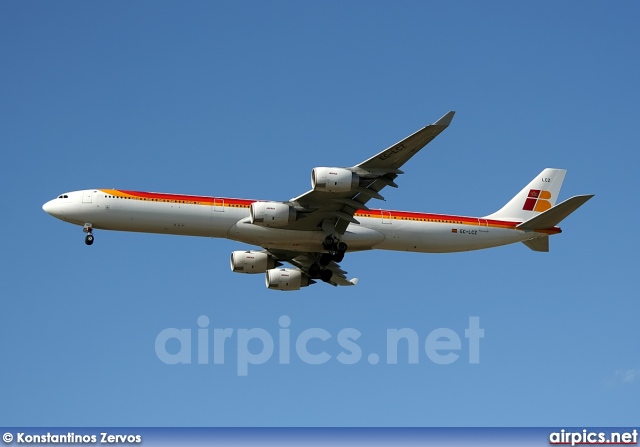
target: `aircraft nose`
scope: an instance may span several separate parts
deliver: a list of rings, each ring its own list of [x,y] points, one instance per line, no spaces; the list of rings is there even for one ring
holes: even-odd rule
[[[47,201],[44,205],[43,203],[42,209],[47,213],[55,217],[57,217],[63,213],[62,211],[56,202],[55,198],[54,200]]]
[[[52,206],[51,201],[49,201],[42,205],[43,212],[44,211],[49,214],[51,214]]]

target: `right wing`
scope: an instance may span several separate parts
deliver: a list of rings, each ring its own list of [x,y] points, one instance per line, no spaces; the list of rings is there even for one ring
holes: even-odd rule
[[[319,228],[331,228],[340,235],[344,234],[349,223],[359,223],[353,216],[360,209],[367,209],[366,204],[371,198],[384,199],[379,193],[385,186],[398,187],[394,181],[398,175],[403,173],[400,169],[406,162],[449,126],[456,112],[450,111],[437,121],[419,130],[413,134],[357,165],[346,169],[358,175],[360,181],[358,187],[354,190],[343,192],[330,192],[311,190],[304,194],[290,200],[291,204],[303,213],[304,218],[292,223],[284,228],[299,230],[315,230]]]

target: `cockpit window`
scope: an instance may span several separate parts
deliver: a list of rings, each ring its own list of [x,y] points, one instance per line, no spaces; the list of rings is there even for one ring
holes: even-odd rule
[[[68,198],[68,195],[64,194],[66,195],[61,195],[57,198],[62,198],[60,199],[64,198]]]

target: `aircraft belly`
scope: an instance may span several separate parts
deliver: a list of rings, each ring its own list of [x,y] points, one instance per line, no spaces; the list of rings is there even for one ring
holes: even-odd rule
[[[267,248],[300,251],[322,251],[322,243],[326,235],[322,230],[313,231],[290,230],[260,226],[252,224],[247,220],[243,220],[238,222],[229,229],[227,237],[233,240]]]
[[[321,230],[293,230],[265,227],[252,224],[247,220],[239,222],[229,230],[228,237],[234,240],[267,248],[300,251],[320,252],[324,250],[322,244],[328,234]],[[348,245],[348,251],[368,250],[385,238],[382,234],[372,229],[352,224],[340,239]]]
[[[368,227],[364,225],[358,225],[350,224],[341,239],[344,242],[349,246],[348,251],[354,251],[367,250],[371,249],[376,245],[384,241],[385,236],[380,232]]]
[[[413,222],[394,222],[390,224],[379,224],[379,227],[384,227],[380,231],[384,233],[385,238],[383,242],[373,247],[377,249],[437,253],[469,251],[504,245],[522,240],[522,236],[517,231],[505,229],[492,228],[481,230],[480,226],[451,223]]]
[[[78,224],[91,223],[94,229],[186,235],[210,237],[226,237],[228,229],[246,214],[243,210],[225,210],[225,212],[214,212],[211,206],[135,201],[104,201],[95,205],[78,204],[69,219]]]

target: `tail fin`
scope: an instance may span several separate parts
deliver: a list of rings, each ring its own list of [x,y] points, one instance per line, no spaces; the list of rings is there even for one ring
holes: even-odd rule
[[[527,232],[532,232],[554,227],[564,219],[595,195],[581,195],[572,197],[549,209],[516,226],[517,229]],[[523,241],[526,246],[535,251],[548,252],[549,246],[548,235],[534,237],[536,238]]]
[[[500,210],[490,215],[484,217],[488,219],[495,219],[517,221],[526,221],[551,208],[555,205],[558,196],[566,173],[563,169],[546,168],[504,206]]]

